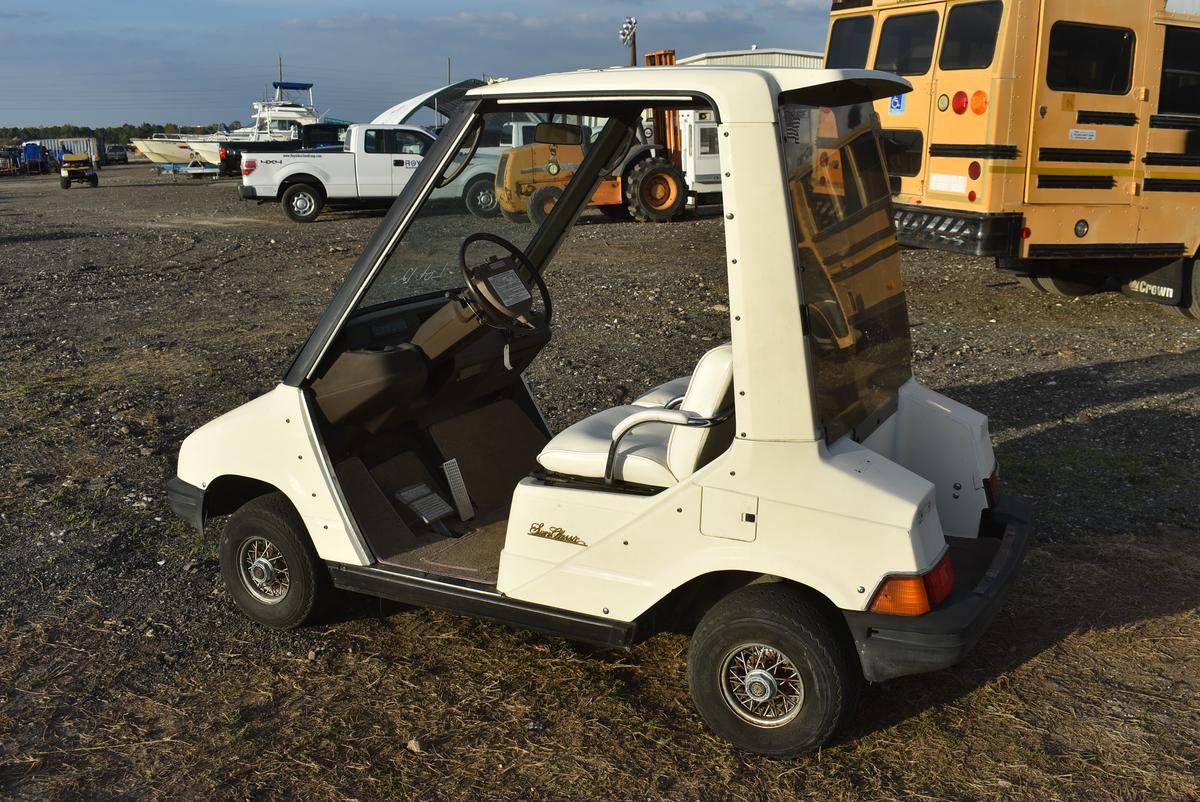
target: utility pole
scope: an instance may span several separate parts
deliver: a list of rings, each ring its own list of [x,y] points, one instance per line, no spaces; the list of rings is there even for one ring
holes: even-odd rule
[[[635,17],[627,17],[619,31],[619,37],[622,44],[630,47],[630,66],[633,67],[637,66],[637,56],[636,29],[637,21]]]

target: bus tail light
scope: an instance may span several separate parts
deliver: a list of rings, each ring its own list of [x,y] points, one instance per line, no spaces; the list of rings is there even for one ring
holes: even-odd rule
[[[977,180],[980,178],[982,171],[982,167],[980,163],[976,161],[970,163],[968,170],[968,174],[971,180]]]
[[[969,99],[966,93],[962,91],[958,91],[953,97],[952,104],[953,111],[960,115],[965,114],[968,109],[969,103]]]
[[[242,176],[248,176],[253,173],[257,166],[257,163],[255,159],[244,159],[242,165]]]
[[[1032,232],[1029,227],[1024,227],[1021,231],[1021,237],[1023,240],[1027,240],[1031,238]]]
[[[972,190],[968,193],[968,201],[974,203],[977,199],[977,195],[976,191]]]
[[[971,110],[978,115],[982,115],[987,111],[988,105],[988,98],[986,93],[982,91],[976,91],[971,98]]]
[[[889,576],[882,582],[873,599],[869,608],[871,612],[913,616],[928,613],[945,599],[953,589],[954,582],[953,565],[947,552],[932,570],[922,576]]]

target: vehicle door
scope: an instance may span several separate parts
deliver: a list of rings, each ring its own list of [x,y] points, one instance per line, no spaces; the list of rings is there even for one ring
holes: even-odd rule
[[[1135,241],[1137,234],[1137,172],[1139,132],[1143,130],[1147,111],[1144,69],[1147,10],[1145,4],[1119,0],[1090,0],[1084,5],[1075,0],[1045,0],[1038,52],[1031,131],[1028,152],[1030,169],[1026,179],[1026,200],[1030,203],[1079,207],[1096,206],[1115,207],[1102,215],[1093,215],[1088,227],[1061,235],[1076,245]],[[1088,218],[1086,209],[1072,209],[1068,217]]]
[[[876,103],[887,151],[894,194],[920,196],[925,192],[927,175],[925,153],[928,146],[922,133],[928,130],[934,105],[935,70],[934,64],[945,8],[943,3],[906,4],[881,11],[877,22],[878,36],[872,68],[902,75],[913,85],[913,91]],[[953,200],[962,200],[956,186],[931,185],[930,189],[953,193]]]
[[[415,131],[393,130],[391,143],[392,167],[391,178],[392,186],[391,195],[398,196],[421,163],[433,140]]]
[[[392,129],[369,127],[362,132],[363,141],[362,146],[355,158],[355,168],[359,197],[393,197],[393,176]]]

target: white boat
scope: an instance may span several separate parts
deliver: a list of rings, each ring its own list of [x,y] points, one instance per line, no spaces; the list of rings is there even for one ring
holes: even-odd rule
[[[243,128],[211,134],[193,136],[157,134],[147,139],[130,139],[132,143],[153,162],[160,164],[188,164],[198,160],[215,165],[220,165],[220,145],[227,142],[289,141],[298,138],[301,126],[319,122],[321,118],[313,106],[312,84],[274,81],[275,98],[252,103],[254,124]],[[295,100],[292,93],[307,92],[307,104]]]

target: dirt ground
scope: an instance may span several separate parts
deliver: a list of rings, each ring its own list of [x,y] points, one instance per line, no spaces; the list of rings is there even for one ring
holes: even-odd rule
[[[1006,491],[1030,499],[1039,525],[1023,574],[995,624],[964,664],[949,671],[869,687],[847,730],[817,756],[775,761],[736,752],[710,734],[692,708],[685,680],[686,639],[661,634],[625,653],[608,653],[447,614],[348,599],[335,620],[288,634],[268,631],[240,616],[220,584],[212,534],[202,539],[169,513],[163,491],[181,441],[193,428],[274,385],[382,216],[382,211],[332,212],[308,227],[288,223],[277,208],[238,202],[233,182],[156,178],[144,164],[103,170],[99,189],[59,190],[55,178],[0,179],[0,670],[0,797],[19,799],[757,800],[761,799],[1200,800],[1200,556],[1194,478],[1200,471],[1200,325],[1112,294],[1070,301],[1022,289],[982,261],[925,252],[905,253],[918,379],[990,415]],[[662,226],[586,221],[568,246],[587,252],[566,275],[552,273],[557,336],[530,374],[553,428],[689,369],[698,347],[727,331],[719,215]]]

